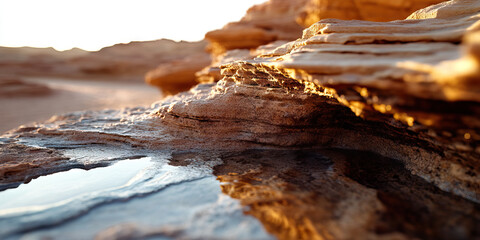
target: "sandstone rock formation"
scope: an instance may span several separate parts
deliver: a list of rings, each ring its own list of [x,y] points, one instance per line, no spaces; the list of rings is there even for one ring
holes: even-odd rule
[[[145,81],[149,84],[158,87],[165,95],[169,95],[188,90],[197,83],[195,74],[206,66],[210,64],[211,60],[209,53],[204,52],[202,53],[194,54],[186,57],[183,59],[162,64],[155,69],[148,72],[145,77]]]
[[[253,49],[259,46],[278,40],[294,40],[301,36],[301,30],[322,19],[329,18],[343,19],[348,20],[353,19],[375,21],[385,21],[401,19],[405,18],[412,12],[416,10],[442,1],[443,0],[424,0],[420,1],[410,0],[404,1],[372,0],[357,0],[341,1],[319,0],[270,0],[268,2],[251,7],[241,21],[227,24],[226,26],[219,30],[212,31],[206,34],[205,38],[210,41],[210,49],[214,55],[218,55],[232,49]]]
[[[323,19],[332,18],[347,20],[357,20],[378,21],[380,22],[396,20],[405,18],[413,12],[420,9],[443,1],[440,0],[424,0],[420,1],[410,0],[404,1],[364,0],[342,1],[318,0],[313,0],[308,2],[306,6],[298,16],[296,21],[306,27],[307,27]]]
[[[219,67],[222,79],[216,83],[200,84],[190,90],[167,98],[147,108],[74,113],[53,118],[48,122],[18,129],[0,137],[0,148],[6,152],[38,145],[55,156],[84,154],[96,160],[92,148],[138,156],[165,151],[171,153],[170,165],[209,166],[222,184],[222,192],[240,201],[246,212],[259,220],[268,232],[280,239],[473,239],[480,237],[480,152],[479,49],[480,2],[469,0],[453,0],[417,11],[405,20],[382,23],[353,20],[322,19],[304,31],[301,38],[268,51],[259,52],[257,58],[225,63]],[[63,166],[84,161],[78,158],[58,161],[58,165]],[[23,178],[0,179],[1,184],[15,184]],[[132,227],[136,236],[142,236],[142,227]],[[157,232],[147,227],[147,232]]]
[[[279,239],[410,239],[414,238],[427,239],[469,239],[477,235],[479,213],[477,204],[442,191],[406,170],[402,164],[393,160],[376,156],[370,153],[344,150],[296,151],[249,150],[222,158],[225,164],[215,167],[215,173],[223,184],[222,192],[238,199],[248,207],[247,213],[256,217],[264,224],[265,228]]]
[[[188,129],[194,129],[201,134],[284,146],[317,145],[373,151],[394,159],[401,160],[411,172],[435,184],[442,189],[478,202],[480,194],[479,139],[477,58],[476,53],[476,33],[468,33],[475,30],[479,20],[478,3],[474,1],[452,1],[419,11],[411,16],[430,16],[424,19],[378,23],[359,21],[323,20],[306,29],[301,39],[284,45],[254,60],[240,61],[222,66],[223,80],[211,89],[205,85],[164,103],[167,105],[158,112],[165,122]],[[461,58],[458,42],[462,41],[463,35],[467,35],[464,45],[470,50]],[[341,104],[349,108],[350,115]],[[451,74],[443,74],[446,70]]]
[[[237,49],[229,50],[226,52],[217,56],[214,56],[214,59],[211,64],[195,74],[197,82],[204,83],[210,83],[215,82],[219,80],[223,77],[220,71],[220,66],[229,63],[239,60],[247,60],[255,58],[257,56],[273,50],[278,47],[288,42],[286,41],[277,41],[260,46],[255,49],[247,50],[249,49]]]
[[[57,172],[66,169],[66,167],[60,168],[56,167],[61,163],[65,163],[68,159],[58,152],[52,149],[48,149],[26,146],[21,144],[11,143],[0,143],[0,160],[1,164],[0,173],[0,190],[4,190],[4,189],[18,186],[22,182],[28,182],[33,178],[53,172]]]
[[[345,1],[341,2],[327,1],[299,0],[292,1],[280,0],[271,0],[263,4],[253,6],[240,21],[227,24],[223,29],[208,32],[205,37],[210,43],[208,48],[214,58],[212,64],[196,74],[197,81],[202,83],[216,81],[221,78],[219,66],[233,60],[244,60],[259,55],[257,47],[264,48],[265,45],[270,43],[275,45],[286,40],[293,40],[298,38],[304,26],[308,26],[317,21],[324,18],[353,19],[361,19],[379,21],[402,19],[415,10],[438,2],[441,0],[405,1],[398,3],[391,3],[387,1]],[[151,71],[146,76],[146,82],[160,88],[168,94],[187,90],[195,84],[195,77],[191,71],[198,71],[209,64],[202,62],[206,57],[195,54],[177,62],[166,63]]]

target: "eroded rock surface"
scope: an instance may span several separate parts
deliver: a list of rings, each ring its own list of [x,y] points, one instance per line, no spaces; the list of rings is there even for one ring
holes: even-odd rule
[[[474,1],[451,1],[418,11],[406,20],[382,23],[353,20],[321,20],[304,31],[302,38],[268,51],[260,52],[256,58],[227,63],[220,66],[222,79],[216,83],[200,84],[188,91],[167,98],[147,108],[74,113],[53,118],[49,122],[9,132],[1,137],[2,149],[25,147],[39,147],[49,149],[70,158],[59,162],[62,167],[73,163],[102,162],[123,159],[153,157],[161,153],[166,155],[172,167],[185,167],[185,173],[195,173],[192,182],[202,179],[211,180],[212,174],[222,183],[219,187],[223,193],[239,201],[245,212],[259,220],[270,234],[281,239],[413,239],[472,239],[480,237],[480,153],[478,35],[480,2]],[[156,236],[190,237],[193,231],[183,226],[159,227],[125,224],[111,227],[98,233],[98,237],[107,238],[111,236],[141,237]],[[120,152],[119,157],[112,159],[99,152]],[[17,226],[15,234],[34,231]],[[188,193],[190,189],[181,184],[181,193]],[[196,216],[216,216],[203,212]],[[18,215],[15,220],[26,220]],[[152,194],[153,188],[143,194]]]
[[[23,182],[27,182],[36,177],[65,169],[59,169],[55,166],[66,162],[67,158],[61,155],[59,152],[52,149],[46,149],[28,146],[16,143],[2,143],[0,146],[0,160],[1,164],[0,173],[0,190],[4,190],[6,188],[14,187]]]
[[[270,0],[268,2],[251,7],[241,21],[227,24],[226,26],[219,30],[212,31],[206,34],[205,38],[210,41],[210,50],[216,55],[221,54],[228,50],[235,49],[253,49],[259,46],[278,40],[295,40],[301,36],[301,30],[322,19],[329,18],[344,19],[348,20],[353,19],[375,21],[385,21],[403,19],[416,10],[443,1],[441,0],[423,0],[419,1],[411,0],[404,1],[372,0],[339,1],[323,0]]]
[[[412,172],[434,182],[444,190],[451,191],[478,202],[480,190],[479,181],[479,153],[478,84],[475,49],[475,30],[480,16],[477,9],[478,1],[453,1],[428,8],[412,15],[439,16],[435,18],[378,23],[359,21],[323,20],[306,29],[302,38],[278,48],[270,53],[251,61],[241,61],[223,66],[222,72],[226,81],[265,87],[275,87],[297,91],[309,92],[327,99],[333,98],[351,109],[353,113],[365,120],[363,129],[367,129],[369,125],[382,124],[385,131],[373,128],[365,134],[380,137],[375,141],[373,136],[362,140],[343,134],[343,141],[356,140],[342,145],[351,148],[380,152],[386,150],[382,154],[403,161]],[[468,49],[462,57],[459,45],[465,35],[464,47]],[[393,133],[399,133],[392,142],[384,137]],[[455,69],[449,71],[445,66]]]
[[[288,41],[276,41],[274,42],[260,46],[255,49],[237,49],[229,50],[219,55],[215,56],[211,64],[196,73],[196,81],[202,83],[212,83],[218,81],[223,78],[221,73],[220,66],[240,60],[250,60],[255,58],[256,56],[264,54],[271,51],[284,44]]]
[[[407,17],[413,12],[420,9],[443,1],[441,0],[427,0],[417,1],[413,0],[399,1],[371,0],[336,1],[327,0],[310,0],[304,9],[297,18],[297,22],[301,23],[303,26],[307,27],[323,19],[331,18],[347,20],[362,20],[383,22],[402,19]]]

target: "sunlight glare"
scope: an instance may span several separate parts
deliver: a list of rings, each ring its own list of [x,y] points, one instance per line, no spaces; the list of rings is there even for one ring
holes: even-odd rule
[[[118,43],[126,43],[132,41],[144,41],[165,38],[175,40],[197,41],[202,39],[206,32],[223,27],[228,22],[240,20],[250,6],[264,2],[266,0],[206,0],[202,1],[194,0],[177,0],[173,1],[157,0],[140,0],[136,1],[118,0],[84,0],[80,1],[52,0],[0,0],[0,45],[12,47],[30,46],[39,47],[53,47],[60,51],[77,47],[92,51]]]

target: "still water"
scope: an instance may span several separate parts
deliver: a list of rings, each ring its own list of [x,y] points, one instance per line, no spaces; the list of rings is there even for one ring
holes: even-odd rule
[[[238,239],[271,239],[270,235],[266,233],[259,221],[252,217],[244,214],[239,202],[222,193],[219,181],[212,174],[212,166],[220,163],[214,161],[201,165],[195,164],[187,166],[172,166],[168,164],[168,153],[163,155],[129,160],[122,160],[105,167],[101,167],[89,170],[75,169],[40,177],[27,184],[22,184],[18,187],[0,192],[0,239],[7,239],[76,239],[93,239],[142,238],[153,239],[188,238],[227,238],[234,236]]]

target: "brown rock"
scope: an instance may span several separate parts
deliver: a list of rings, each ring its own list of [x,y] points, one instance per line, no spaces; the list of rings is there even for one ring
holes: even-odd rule
[[[480,148],[478,65],[478,3],[470,1],[452,1],[420,11],[411,16],[429,16],[424,19],[413,19],[384,23],[357,21],[323,20],[306,30],[302,38],[253,59],[226,63],[220,67],[223,78],[216,83],[200,84],[188,91],[167,98],[149,108],[76,113],[52,119],[47,123],[3,135],[1,141],[8,142],[47,144],[68,139],[68,146],[79,148],[95,144],[113,146],[126,149],[130,152],[154,152],[161,150],[172,152],[171,165],[206,164],[221,158],[223,164],[214,167],[214,173],[222,183],[221,192],[239,200],[249,214],[258,219],[269,232],[280,239],[468,239],[480,237]],[[142,226],[127,225],[125,233],[121,227],[107,230],[102,236],[142,236]]]
[[[468,34],[464,44],[467,50],[465,56],[460,57],[460,47],[455,43],[461,41],[464,35],[478,24],[480,15],[471,1],[453,1],[420,11],[422,13],[430,11],[439,12],[447,18],[434,18],[378,23],[358,21],[323,20],[306,29],[302,38],[278,48],[272,52],[254,60],[233,63],[222,66],[222,73],[227,81],[270,87],[280,87],[295,91],[299,90],[325,97],[333,97],[351,109],[353,113],[369,121],[390,125],[404,134],[412,130],[411,141],[418,143],[423,141],[433,149],[437,150],[420,153],[411,149],[390,145],[381,147],[389,149],[387,156],[403,160],[410,171],[435,183],[443,189],[478,201],[480,183],[477,178],[480,174],[478,141],[480,130],[480,107],[478,86],[477,43],[476,33]],[[379,148],[369,149],[364,139],[360,146],[351,141],[347,146],[379,152]],[[386,131],[378,136],[389,136]],[[393,156],[395,150],[402,154]],[[405,127],[401,127],[396,121],[403,123]]]
[[[169,95],[188,90],[197,83],[195,74],[206,66],[211,63],[210,55],[206,53],[198,53],[200,54],[191,55],[179,60],[174,61],[161,65],[155,69],[148,72],[145,77],[146,82],[151,85],[158,87],[165,95]]]
[[[69,159],[53,149],[39,148],[31,147],[20,144],[12,143],[0,143],[0,190],[3,190],[7,188],[16,187],[19,183],[28,182],[32,179],[45,174],[62,170],[56,167],[62,163],[64,163]],[[33,130],[25,128],[26,131]]]
[[[329,149],[316,151],[290,150],[250,150],[221,157],[225,164],[215,167],[215,173],[222,184],[222,192],[239,200],[248,209],[246,213],[259,219],[268,231],[279,239],[410,239],[414,238],[433,239],[448,239],[473,238],[478,234],[477,230],[480,214],[476,204],[442,191],[420,178],[412,175],[397,161],[365,152]]]
[[[246,15],[238,22],[230,23],[219,30],[212,31],[206,34],[205,38],[210,42],[210,49],[214,55],[219,55],[228,50],[235,49],[252,49],[276,40],[293,40],[299,37],[302,29],[322,19],[328,18],[365,20],[376,21],[385,21],[401,19],[405,18],[412,12],[416,10],[442,1],[443,0],[408,0],[404,1],[372,0],[339,1],[321,0],[270,0],[269,2],[254,6],[248,10]]]
[[[226,26],[219,30],[209,32],[204,36],[210,43],[210,49],[214,55],[219,55],[228,50],[235,49],[253,49],[259,46],[278,40],[293,40],[299,37],[302,27],[297,24],[295,19],[299,11],[303,9],[308,0],[297,0],[293,1],[285,0],[272,0],[263,4],[254,6],[248,10],[246,14],[241,21],[227,24]]]
[[[239,49],[229,50],[224,53],[214,57],[214,59],[211,64],[207,67],[196,73],[197,81],[201,83],[210,83],[215,82],[219,80],[223,77],[220,72],[220,66],[229,63],[240,60],[248,60],[271,51],[287,42],[285,41],[276,41],[259,47],[258,48],[249,50],[247,49]]]
[[[332,0],[310,0],[307,4],[303,11],[298,16],[297,21],[304,26],[307,27],[323,19],[331,18],[347,20],[359,20],[376,21],[380,22],[396,20],[405,18],[415,11],[422,8],[441,2],[443,0],[423,0],[419,1],[413,0],[394,1],[376,0],[330,1]]]

